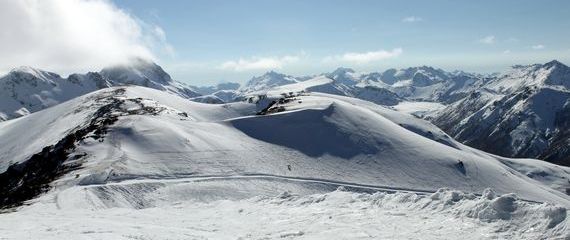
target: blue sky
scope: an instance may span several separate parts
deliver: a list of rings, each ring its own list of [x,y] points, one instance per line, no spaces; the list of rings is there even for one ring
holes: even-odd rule
[[[243,64],[251,64],[262,58],[271,58],[285,63],[265,67],[292,74],[312,74],[329,71],[339,66],[352,67],[360,71],[377,71],[392,67],[402,67],[418,65],[431,65],[447,69],[461,69],[480,72],[500,71],[511,65],[544,62],[555,58],[567,63],[570,55],[570,1],[405,1],[320,1],[316,0],[260,1],[219,1],[205,0],[183,1],[117,0],[117,5],[147,22],[159,25],[163,28],[175,53],[170,56],[161,56],[160,61],[178,79],[207,84],[222,81],[241,81],[267,70],[263,65],[242,69],[221,66],[229,61],[237,62],[243,58]],[[384,57],[367,54],[382,51],[388,54]],[[347,53],[359,54],[349,58],[344,58]],[[286,56],[294,57],[287,62]]]
[[[514,64],[542,63],[554,59],[570,64],[570,0],[537,0],[467,1],[437,0],[428,1],[304,0],[191,0],[171,0],[167,1],[145,0],[43,0],[39,1],[0,1],[0,50],[4,57],[0,61],[0,74],[19,65],[28,65],[65,74],[73,72],[93,71],[110,64],[121,62],[133,55],[153,58],[177,80],[196,85],[206,85],[229,81],[243,82],[254,76],[272,70],[294,75],[308,75],[331,71],[340,66],[353,68],[358,71],[382,71],[388,68],[428,65],[449,70],[458,69],[477,72],[501,71]]]

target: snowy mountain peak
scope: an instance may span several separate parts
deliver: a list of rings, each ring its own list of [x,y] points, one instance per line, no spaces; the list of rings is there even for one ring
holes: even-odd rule
[[[359,79],[359,77],[353,69],[349,68],[339,67],[334,71],[330,73],[326,74],[327,77],[332,79],[336,81],[335,82],[349,86],[352,86],[358,83]]]
[[[487,87],[496,91],[504,93],[511,93],[527,87],[535,86],[540,87],[548,86],[551,87],[562,87],[570,90],[570,68],[558,61],[554,60],[544,64],[520,65],[516,65],[504,73],[496,76],[496,77]]]
[[[19,79],[38,79],[46,81],[50,81],[51,79],[62,78],[58,74],[50,72],[45,71],[28,66],[21,66],[11,70],[6,76],[1,79],[10,79],[14,80]]]
[[[169,74],[164,71],[160,66],[153,62],[139,58],[136,58],[127,64],[123,64],[105,68],[101,72],[102,75],[114,81],[120,82],[124,84],[130,84],[144,86],[148,87],[154,85],[168,84],[173,81]]]
[[[65,101],[96,90],[113,86],[136,85],[148,87],[172,93],[189,99],[200,95],[188,86],[182,83],[175,81],[159,66],[152,62],[141,59],[134,59],[130,63],[106,68],[99,72],[92,72],[85,74],[72,74],[67,78],[62,78],[60,75],[26,66],[15,68],[6,75],[0,78],[0,121],[19,117],[53,106]]]
[[[251,92],[265,90],[275,87],[299,82],[295,77],[287,75],[273,71],[270,71],[258,77],[254,77],[248,81],[245,85],[240,88],[240,91],[245,92]]]
[[[549,68],[553,67],[568,68],[568,66],[566,66],[566,65],[562,63],[557,60],[553,60],[551,61],[546,63],[542,66]]]

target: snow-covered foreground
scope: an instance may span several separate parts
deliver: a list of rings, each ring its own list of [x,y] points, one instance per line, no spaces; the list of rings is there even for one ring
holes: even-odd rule
[[[498,196],[488,189],[480,197],[460,192],[442,189],[433,194],[397,193],[357,193],[339,189],[333,192],[302,196],[292,195],[287,192],[274,196],[259,196],[241,200],[189,201],[176,201],[168,205],[134,210],[130,208],[88,209],[57,209],[54,204],[37,204],[16,213],[0,214],[0,236],[4,239],[568,239],[568,222],[565,208],[544,204],[531,203],[519,200],[513,195]]]

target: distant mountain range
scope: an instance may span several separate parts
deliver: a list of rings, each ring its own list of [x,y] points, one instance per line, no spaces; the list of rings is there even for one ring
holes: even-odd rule
[[[83,74],[73,74],[64,79],[57,74],[28,67],[17,68],[0,78],[0,120],[8,120],[29,114],[96,90],[114,86],[137,85],[168,92],[193,101],[209,103],[224,103],[238,101],[246,96],[263,94],[275,88],[302,88],[308,91],[325,93],[357,98],[387,106],[394,106],[404,102],[432,102],[441,104],[445,107],[420,116],[430,121],[458,140],[470,146],[503,156],[537,158],[563,165],[570,165],[570,68],[558,61],[524,66],[517,65],[500,74],[477,74],[460,71],[450,72],[426,66],[387,70],[383,72],[358,73],[351,68],[339,68],[331,72],[308,77],[296,77],[271,71],[251,79],[242,85],[235,83],[225,83],[207,87],[194,87],[174,80],[159,66],[154,63],[138,59],[129,64],[106,68],[100,71]]]

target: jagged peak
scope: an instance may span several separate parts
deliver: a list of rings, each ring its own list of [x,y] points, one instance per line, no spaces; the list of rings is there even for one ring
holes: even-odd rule
[[[567,68],[568,66],[564,64],[557,60],[553,60],[548,62],[542,65],[545,67],[549,67],[548,68],[555,66],[558,67],[562,67]]]

